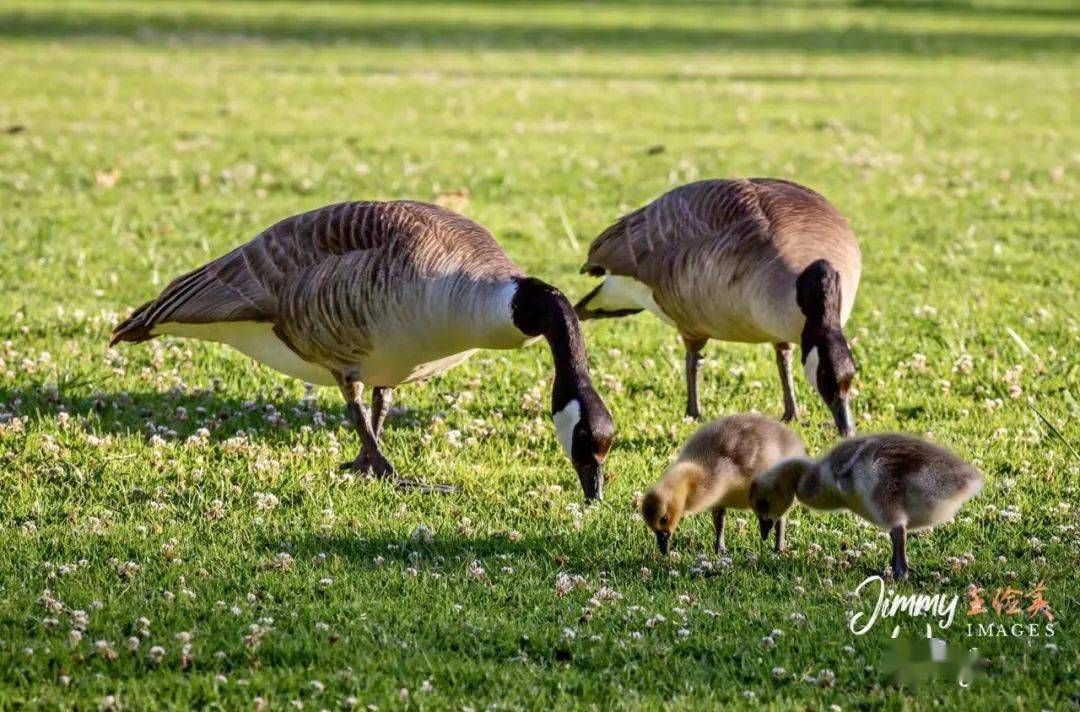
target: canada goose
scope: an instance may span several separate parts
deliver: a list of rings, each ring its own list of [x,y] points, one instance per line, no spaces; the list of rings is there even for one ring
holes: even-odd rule
[[[655,534],[661,554],[668,554],[671,536],[683,516],[711,509],[715,531],[715,550],[719,553],[725,549],[724,528],[727,508],[749,508],[750,484],[756,475],[779,461],[807,454],[802,441],[792,430],[768,418],[754,414],[739,414],[708,423],[697,430],[682,449],[676,461],[666,472],[660,481],[646,493],[641,506],[643,518]],[[784,545],[784,527],[782,518],[776,528],[775,551],[780,552]]]
[[[613,437],[613,420],[591,383],[580,327],[568,300],[552,286],[524,274],[482,225],[438,206],[409,201],[339,203],[285,219],[237,249],[170,283],[157,298],[143,305],[114,330],[111,342],[147,340],[163,333],[225,343],[280,372],[319,385],[337,385],[346,400],[347,412],[361,439],[360,455],[346,466],[384,478],[394,478],[394,469],[378,448],[378,437],[389,407],[392,387],[436,375],[465,360],[479,348],[514,349],[543,336],[552,350],[555,371],[551,407],[558,439],[576,468],[586,498],[603,498],[602,465]],[[370,418],[362,398],[364,384],[374,388]],[[408,480],[396,480],[402,487],[415,484]]]
[[[680,332],[686,348],[687,416],[699,418],[697,375],[701,352],[708,339],[774,344],[784,395],[784,422],[798,416],[792,377],[792,343],[800,342],[805,375],[831,409],[838,429],[845,436],[855,433],[849,407],[849,388],[856,368],[842,329],[853,306],[862,267],[857,240],[845,219],[825,198],[810,189],[788,181],[761,178],[746,180],[707,180],[682,186],[618,220],[593,241],[582,272],[606,278],[574,307],[581,319],[627,316],[647,309]]]
[[[800,502],[816,509],[836,509],[845,508],[890,533],[893,550],[891,565],[894,577],[899,580],[907,574],[906,533],[950,521],[961,505],[979,491],[983,483],[983,474],[948,450],[911,436],[895,434],[878,434],[843,441],[819,461],[797,458],[782,462],[760,475],[751,486],[750,498],[759,517],[761,536],[765,539],[773,522],[781,518],[797,495]]]

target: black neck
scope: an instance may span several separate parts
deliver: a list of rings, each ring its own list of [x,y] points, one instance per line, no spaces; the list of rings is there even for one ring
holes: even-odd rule
[[[581,397],[583,392],[592,390],[583,339],[578,320],[569,301],[556,289],[539,280],[532,278],[518,279],[518,290],[512,302],[512,318],[516,327],[528,336],[543,336],[549,344],[553,357],[555,374],[552,397],[552,412],[558,412],[572,399]]]
[[[841,294],[840,275],[828,261],[822,259],[814,262],[799,275],[796,281],[796,296],[797,302],[806,319],[802,335],[802,345],[804,358],[809,349],[831,332],[841,331]]]

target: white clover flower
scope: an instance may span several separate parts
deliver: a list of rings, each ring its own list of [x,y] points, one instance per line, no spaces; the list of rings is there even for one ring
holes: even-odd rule
[[[254,494],[254,502],[256,510],[263,511],[269,511],[275,509],[279,504],[279,499],[271,493],[258,492]]]
[[[213,499],[210,503],[207,509],[204,513],[205,518],[210,521],[216,521],[222,519],[225,515],[225,505],[223,501],[219,499]]]
[[[586,582],[584,577],[566,572],[559,572],[556,577],[555,586],[555,592],[558,597],[564,597],[572,591],[578,588],[582,588],[586,586]]]
[[[411,540],[424,543],[431,543],[434,538],[434,532],[427,526],[421,523],[416,528],[411,535]]]

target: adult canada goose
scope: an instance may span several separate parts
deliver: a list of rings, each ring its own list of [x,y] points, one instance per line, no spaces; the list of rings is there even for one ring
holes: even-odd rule
[[[684,515],[697,513],[708,509],[712,512],[715,534],[715,550],[719,553],[725,549],[724,531],[727,508],[750,508],[749,492],[754,477],[779,461],[807,454],[802,441],[792,430],[764,416],[753,414],[738,414],[705,424],[688,441],[673,464],[657,484],[648,491],[642,501],[642,516],[655,535],[660,552],[667,555],[672,534]],[[780,552],[784,545],[784,523],[781,517],[776,528],[775,551]]]
[[[514,349],[543,336],[552,350],[555,371],[551,407],[558,439],[575,466],[586,498],[603,498],[602,465],[612,440],[613,424],[604,403],[592,385],[578,321],[569,302],[557,289],[524,274],[483,226],[436,205],[407,201],[341,203],[287,218],[240,247],[169,284],[157,298],[140,307],[114,330],[111,341],[142,342],[163,333],[225,343],[285,374],[319,385],[337,385],[346,400],[348,414],[362,441],[359,456],[346,466],[384,478],[395,478],[394,469],[377,447],[393,388],[402,383],[432,377],[460,363],[480,348]],[[373,386],[373,412],[370,416],[362,398],[363,385]]]
[[[984,475],[950,451],[911,436],[895,434],[878,434],[846,440],[835,447],[819,461],[797,458],[782,462],[760,475],[751,485],[750,499],[759,518],[762,538],[766,538],[773,522],[780,519],[796,497],[804,504],[817,509],[847,509],[889,533],[893,548],[891,567],[895,578],[900,579],[907,574],[906,533],[950,521],[963,503],[980,491]]]
[[[646,206],[619,219],[592,242],[583,272],[606,279],[575,306],[580,319],[624,316],[647,309],[680,331],[686,348],[687,416],[700,417],[696,377],[702,349],[709,338],[740,342],[773,342],[785,400],[784,422],[798,415],[792,378],[792,343],[800,342],[805,375],[831,409],[837,426],[845,437],[854,431],[849,405],[849,388],[856,368],[842,328],[851,312],[860,276],[861,258],[857,241],[845,218],[820,194],[795,183],[772,179],[706,180],[676,188]]]

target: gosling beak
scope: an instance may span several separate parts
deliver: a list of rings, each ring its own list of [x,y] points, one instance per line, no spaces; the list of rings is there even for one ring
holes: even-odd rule
[[[832,413],[837,427],[842,437],[851,437],[855,435],[855,430],[850,408],[850,394],[846,394],[839,396],[830,403],[829,407]]]
[[[759,515],[759,525],[761,538],[764,542],[768,537],[774,525],[774,520],[768,518],[763,516]]]
[[[603,501],[603,496],[604,479],[603,472],[603,465],[594,459],[583,463],[575,463],[575,465],[581,486],[586,500],[594,500]]]
[[[661,554],[665,556],[669,554],[671,533],[664,531],[656,531],[655,533],[657,544]]]

